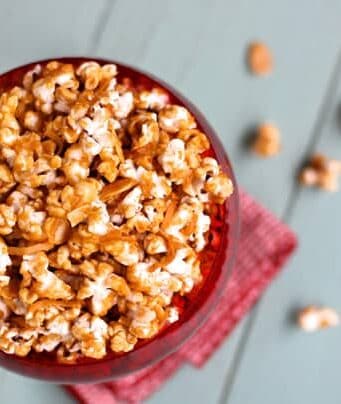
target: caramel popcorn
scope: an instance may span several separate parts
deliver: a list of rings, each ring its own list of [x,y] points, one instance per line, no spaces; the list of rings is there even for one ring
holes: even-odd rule
[[[338,191],[339,187],[339,177],[341,173],[341,161],[330,159],[320,154],[316,154],[311,157],[309,164],[302,170],[299,178],[300,182],[303,186],[312,187],[316,187],[326,191],[333,192]]]
[[[108,311],[116,302],[118,296],[125,296],[129,295],[130,291],[125,279],[114,273],[114,268],[109,264],[102,262],[99,263],[95,261],[84,261],[80,266],[80,273],[85,276],[78,290],[77,297],[81,299],[91,298],[90,303],[90,309],[93,314],[101,316],[104,316]]]
[[[325,307],[308,306],[300,311],[298,315],[297,321],[300,328],[307,332],[314,332],[326,328],[334,327],[339,325],[340,321],[340,316],[337,311],[331,308]]]
[[[249,68],[251,72],[257,75],[265,75],[271,73],[273,66],[273,58],[271,53],[269,49],[265,44],[256,42],[250,45],[248,49],[248,56],[247,54]]]
[[[0,234],[3,235],[7,235],[13,232],[13,227],[14,227],[16,223],[16,218],[17,220],[14,210],[14,208],[5,204],[0,204]]]
[[[170,104],[168,93],[160,88],[135,88],[125,80],[117,82],[117,67],[89,61],[78,66],[56,62],[36,66],[23,77],[22,86],[0,93],[0,351],[25,357],[31,352],[54,352],[57,361],[67,364],[85,357],[101,359],[109,352],[127,352],[132,350],[140,340],[151,338],[166,325],[178,320],[181,314],[175,306],[173,297],[189,293],[202,279],[199,253],[207,246],[212,204],[223,204],[233,191],[232,181],[225,175],[214,158],[202,156],[211,147],[206,135],[199,130],[192,114],[182,106]]]
[[[270,124],[264,124],[259,126],[257,130],[256,137],[253,146],[253,151],[258,155],[265,158],[274,156],[279,153],[281,148],[280,135],[279,129]]]

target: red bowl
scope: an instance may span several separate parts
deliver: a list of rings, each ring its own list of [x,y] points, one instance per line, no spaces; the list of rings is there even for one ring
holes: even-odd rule
[[[61,383],[96,383],[126,375],[148,366],[162,359],[178,349],[200,326],[204,327],[207,319],[216,306],[230,276],[233,266],[236,254],[239,231],[239,215],[238,194],[236,182],[231,166],[221,143],[214,131],[204,117],[194,105],[167,84],[149,74],[129,66],[117,62],[100,59],[76,58],[61,58],[57,60],[77,66],[88,60],[94,60],[101,64],[114,63],[118,66],[118,79],[127,78],[131,79],[134,85],[140,85],[145,88],[161,87],[168,92],[171,103],[185,106],[195,117],[199,128],[208,136],[211,146],[209,154],[215,157],[223,169],[233,181],[235,190],[233,194],[218,212],[220,216],[217,229],[210,228],[213,237],[219,235],[217,243],[215,239],[209,244],[213,247],[206,247],[202,255],[204,281],[189,294],[186,298],[179,298],[178,304],[182,306],[182,312],[178,321],[164,329],[153,338],[137,345],[133,351],[122,354],[109,354],[101,360],[85,359],[78,363],[70,365],[57,363],[53,355],[49,354],[37,354],[33,353],[24,358],[0,352],[0,366],[20,374],[42,380]],[[32,63],[14,69],[0,76],[0,92],[16,85],[20,85],[24,74],[38,64],[44,65],[51,60],[45,60]]]

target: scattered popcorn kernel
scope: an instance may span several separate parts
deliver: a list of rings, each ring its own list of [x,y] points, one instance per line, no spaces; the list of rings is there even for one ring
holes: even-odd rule
[[[192,114],[183,106],[170,104],[168,91],[158,88],[142,88],[129,79],[118,79],[116,65],[88,61],[79,66],[54,61],[34,67],[23,76],[22,85],[0,93],[0,351],[20,356],[49,353],[61,364],[73,364],[85,358],[101,359],[109,352],[130,352],[140,340],[151,338],[166,326],[178,320],[181,313],[173,299],[186,294],[202,281],[200,262],[201,253],[211,241],[209,235],[212,209],[225,202],[233,191],[233,184],[213,157],[203,157],[210,148],[208,137],[199,130]],[[337,163],[328,162],[328,168],[336,170]]]
[[[254,152],[258,155],[262,157],[269,157],[277,155],[280,151],[281,147],[280,134],[278,128],[270,124],[264,124],[259,126],[257,130],[256,138],[252,147]]]
[[[298,314],[297,321],[300,328],[307,332],[314,332],[326,328],[334,327],[339,325],[340,321],[340,316],[333,308],[323,307],[309,306],[301,310]]]
[[[339,177],[341,173],[341,161],[330,159],[320,154],[314,154],[311,158],[308,164],[301,172],[299,178],[300,183],[304,186],[320,188],[320,189],[331,192],[336,192],[339,188]]]
[[[247,56],[249,68],[251,72],[257,75],[265,75],[271,73],[273,69],[273,58],[270,49],[265,44],[256,42],[250,45],[248,49],[248,54]]]
[[[309,187],[316,186],[317,186],[319,177],[318,173],[316,169],[309,167],[305,167],[300,174],[300,180],[301,184]]]

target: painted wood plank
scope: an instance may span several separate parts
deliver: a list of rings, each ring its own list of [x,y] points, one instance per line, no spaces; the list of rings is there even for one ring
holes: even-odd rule
[[[75,400],[63,389],[56,385],[49,383],[41,382],[19,376],[1,369],[0,372],[1,383],[0,402],[2,404],[10,404],[12,403],[19,404],[75,404]]]
[[[341,354],[339,349],[340,329],[335,329],[308,336],[293,326],[293,315],[298,308],[312,303],[329,305],[341,310],[341,298],[339,290],[341,275],[339,270],[341,263],[339,240],[341,194],[327,194],[310,190],[300,190],[290,222],[300,236],[300,248],[297,255],[289,267],[287,272],[275,283],[261,303],[255,326],[250,334],[249,341],[234,387],[224,402],[236,404],[250,402],[262,403],[275,402],[279,404],[298,402],[315,404],[325,402],[338,404],[341,390],[338,377]],[[312,150],[325,153],[341,160],[341,138],[340,115],[341,91],[341,74],[340,53],[338,57],[334,59],[337,74],[327,96],[321,99],[326,105],[321,105],[321,111],[326,112],[314,118],[323,122],[311,122],[318,130],[311,132]],[[340,52],[339,43],[336,36],[339,31],[338,19],[330,14],[325,28],[319,31],[320,44],[316,49],[316,61],[312,66],[315,71],[321,64],[322,54]],[[321,13],[327,12],[323,4],[313,9],[316,23],[320,20]],[[333,4],[340,11],[340,4]]]
[[[310,304],[325,305],[341,310],[341,300],[339,288],[341,280],[340,267],[341,263],[339,241],[341,194],[327,195],[304,191],[301,195],[291,222],[301,237],[300,251],[287,270],[273,286],[260,306],[256,324],[252,331],[234,386],[224,403],[242,404],[250,402],[259,403],[305,403],[318,404],[324,402],[331,404],[338,404],[341,391],[338,374],[340,369],[341,355],[339,347],[340,329],[327,330],[313,335],[308,335],[298,330],[293,324],[294,313],[300,308]],[[340,134],[334,132],[334,138],[341,142]],[[328,150],[330,146],[322,147],[322,143],[320,149]]]
[[[29,1],[13,0],[2,0],[0,8],[1,23],[0,28],[0,46],[1,50],[0,67],[1,71],[32,61],[50,57],[83,55],[88,53],[91,35],[97,29],[96,24],[106,4],[106,0],[98,0],[94,3],[92,0],[76,1],[61,0],[54,2],[49,2],[38,0]]]
[[[233,363],[233,356],[237,350],[245,325],[246,317],[232,334],[214,354],[204,367],[200,369],[196,369],[191,366],[186,365],[158,391],[146,401],[149,404],[163,404],[184,403],[193,404],[197,403],[204,404],[218,403],[221,395],[225,379],[229,377],[232,363]]]

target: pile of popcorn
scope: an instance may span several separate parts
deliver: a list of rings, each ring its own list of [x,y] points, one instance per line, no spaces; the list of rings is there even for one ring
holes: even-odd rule
[[[84,63],[77,68],[69,64],[51,62],[44,66],[37,65],[23,77],[22,87],[15,87],[0,95],[0,351],[25,357],[30,352],[55,352],[58,361],[72,363],[81,357],[101,358],[110,352],[126,352],[132,350],[139,340],[152,337],[168,323],[177,321],[179,314],[172,302],[174,294],[186,295],[201,279],[199,255],[207,243],[210,224],[210,207],[224,203],[233,191],[233,183],[222,171],[216,160],[203,154],[210,146],[207,136],[198,129],[194,118],[185,107],[170,104],[167,93],[160,89],[136,89],[128,79],[117,82],[115,65],[100,65],[94,62]]]

